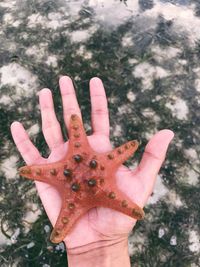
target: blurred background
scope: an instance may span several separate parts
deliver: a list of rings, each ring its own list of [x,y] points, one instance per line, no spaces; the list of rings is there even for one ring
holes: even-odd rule
[[[147,141],[160,129],[169,128],[175,132],[175,138],[171,145],[164,165],[158,177],[154,191],[145,209],[146,217],[144,221],[139,222],[129,238],[129,251],[133,267],[193,267],[200,266],[200,210],[199,206],[200,192],[200,165],[199,161],[200,147],[200,1],[186,0],[108,0],[93,0],[81,1],[59,0],[55,1],[41,0],[0,0],[0,7],[0,164],[0,267],[57,267],[66,266],[66,255],[63,243],[56,245],[50,244],[49,237],[52,228],[40,202],[33,182],[20,177],[17,173],[18,166],[25,165],[13,142],[9,128],[12,121],[17,120],[23,123],[34,143],[45,157],[49,152],[41,131],[41,123],[37,92],[45,86],[53,91],[57,114],[65,135],[65,130],[62,117],[62,109],[58,83],[59,75],[68,75],[73,79],[82,112],[86,130],[91,133],[90,118],[90,103],[88,84],[91,77],[98,76],[103,80],[109,102],[112,144],[116,146],[130,139],[140,139],[141,145],[133,161],[126,163],[133,168],[140,159]]]

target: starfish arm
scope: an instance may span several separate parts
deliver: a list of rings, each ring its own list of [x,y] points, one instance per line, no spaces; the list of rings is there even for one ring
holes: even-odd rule
[[[81,153],[90,148],[83,124],[81,119],[78,115],[74,114],[72,114],[70,119],[69,132],[69,154],[80,153]]]
[[[133,218],[138,220],[142,220],[144,217],[144,212],[142,208],[141,208],[128,197],[122,192],[118,190],[115,188],[112,189],[114,190],[106,191],[102,191],[100,197],[98,197],[97,204],[99,206],[110,208],[116,210],[125,214]]]
[[[63,200],[63,204],[59,215],[53,230],[50,237],[51,242],[55,243],[59,243],[63,241],[63,240],[66,236],[71,230],[74,226],[74,225],[78,220],[81,217],[85,214],[86,214],[88,210],[92,208],[93,206],[86,203],[85,204],[83,199],[81,202],[76,200],[73,198],[69,199],[71,198],[65,196]]]
[[[22,176],[27,178],[31,180],[35,180],[47,183],[54,185],[58,183],[60,182],[58,181],[64,181],[66,178],[63,173],[64,167],[62,163],[60,162],[56,162],[58,163],[52,163],[37,165],[24,166],[20,168],[19,169],[19,174]]]
[[[139,145],[139,144],[136,140],[132,140],[122,145],[103,155],[104,160],[105,160],[110,163],[108,165],[110,169],[116,169],[122,164],[129,158],[132,156],[137,149]]]

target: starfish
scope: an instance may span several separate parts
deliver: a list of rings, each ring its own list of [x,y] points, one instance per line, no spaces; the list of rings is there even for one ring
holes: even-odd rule
[[[19,169],[20,175],[32,180],[41,181],[50,184],[55,187],[61,192],[62,202],[61,210],[53,230],[49,239],[54,243],[60,243],[71,230],[78,219],[92,208],[97,207],[107,207],[118,211],[138,220],[143,219],[144,213],[142,209],[122,192],[117,188],[115,174],[119,166],[131,156],[138,149],[138,142],[134,140],[130,141],[107,153],[96,153],[90,146],[84,128],[82,121],[78,115],[74,114],[70,116],[69,135],[69,144],[67,153],[62,160],[52,163],[37,165],[24,166]]]

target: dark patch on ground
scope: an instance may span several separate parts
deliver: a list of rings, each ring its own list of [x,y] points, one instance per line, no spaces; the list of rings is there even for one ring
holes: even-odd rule
[[[152,0],[147,1],[149,0],[139,0],[138,3],[139,1],[139,5],[142,11],[146,11],[145,10],[153,8],[154,4],[154,1]]]

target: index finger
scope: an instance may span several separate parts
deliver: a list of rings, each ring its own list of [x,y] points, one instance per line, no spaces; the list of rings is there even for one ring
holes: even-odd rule
[[[45,159],[41,157],[41,156],[39,152],[35,146],[34,146],[29,137],[22,124],[16,121],[11,124],[11,133],[14,141],[21,155],[24,160],[28,165],[33,164],[40,161],[45,161]]]

